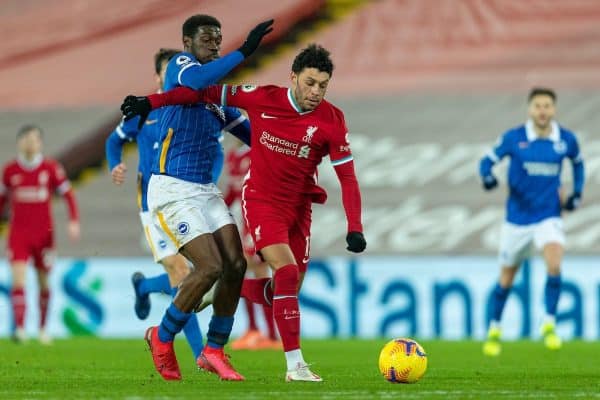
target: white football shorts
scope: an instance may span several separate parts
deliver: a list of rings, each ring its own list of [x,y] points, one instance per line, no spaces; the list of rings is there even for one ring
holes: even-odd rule
[[[177,254],[178,250],[173,243],[168,237],[167,235],[157,224],[153,223],[151,211],[139,211],[140,218],[146,239],[152,252],[155,262],[161,262],[164,258]]]
[[[235,220],[224,202],[222,194],[214,183],[202,184],[186,181],[164,175],[151,175],[148,187],[148,204],[152,214],[153,222],[163,230],[174,245],[178,249],[193,239],[203,234],[212,233],[229,224],[235,224]]]
[[[565,242],[565,237],[562,218],[556,217],[551,217],[543,220],[537,223],[526,225],[517,225],[505,221],[502,227],[501,232],[499,255],[499,261],[501,266],[517,266],[525,259],[532,256],[534,249],[541,250],[546,244],[553,243],[558,243],[564,246]]]

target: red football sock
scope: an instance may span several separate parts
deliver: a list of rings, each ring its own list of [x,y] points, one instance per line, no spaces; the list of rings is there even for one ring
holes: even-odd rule
[[[271,278],[261,278],[259,279],[244,279],[241,292],[241,297],[245,298],[251,302],[263,305],[272,305],[273,292],[271,286]]]
[[[14,321],[17,328],[24,328],[24,320],[26,308],[26,302],[24,290],[23,288],[16,288],[12,289],[10,294],[13,312]]]
[[[297,292],[299,277],[298,267],[292,263],[277,270],[274,275],[273,314],[276,323],[281,337],[284,350],[286,352],[300,348],[300,316]]]
[[[275,328],[275,324],[273,316],[273,307],[271,306],[264,305],[262,306],[263,310],[265,319],[267,325],[268,333],[269,338],[273,340],[277,340],[277,334]]]
[[[50,292],[47,288],[46,290],[41,290],[39,294],[39,300],[40,322],[40,328],[42,329],[46,326],[47,314],[50,296]]]
[[[249,330],[257,330],[256,320],[254,307],[254,303],[247,299],[245,299],[244,304],[245,302],[246,310],[248,315],[249,323]]]

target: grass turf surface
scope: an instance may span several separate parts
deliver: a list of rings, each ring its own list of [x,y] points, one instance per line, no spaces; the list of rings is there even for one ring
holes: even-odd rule
[[[278,351],[232,351],[232,362],[246,378],[246,382],[222,382],[214,375],[198,372],[193,362],[193,358],[184,340],[177,340],[176,347],[183,376],[182,382],[166,382],[155,372],[150,355],[143,340],[104,340],[88,338],[58,340],[49,348],[31,341],[23,345],[16,345],[7,340],[0,340],[0,399],[52,398],[57,399],[188,399],[312,399],[501,399],[524,398],[539,399],[600,398],[600,347],[597,343],[567,342],[559,352],[549,352],[538,342],[512,342],[504,344],[502,356],[492,359],[483,357],[480,342],[461,342],[423,341],[428,357],[428,370],[420,382],[409,385],[388,383],[380,376],[377,366],[378,353],[387,340],[303,340],[303,351],[307,361],[312,362],[314,371],[322,375],[324,383],[284,383],[284,355]]]

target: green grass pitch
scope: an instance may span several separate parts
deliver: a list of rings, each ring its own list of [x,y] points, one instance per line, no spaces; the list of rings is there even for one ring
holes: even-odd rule
[[[155,399],[328,399],[572,399],[600,398],[600,346],[594,342],[567,342],[559,352],[548,351],[538,342],[506,342],[501,356],[493,359],[482,356],[480,343],[467,341],[454,342],[422,341],[428,355],[428,370],[420,382],[409,385],[388,383],[380,375],[377,367],[378,353],[387,340],[303,340],[303,351],[306,359],[324,379],[324,383],[284,383],[284,355],[278,351],[232,351],[232,362],[246,378],[246,382],[220,382],[215,375],[197,372],[185,340],[178,340],[176,346],[183,377],[182,382],[165,382],[155,371],[143,340],[109,340],[79,338],[57,341],[48,348],[31,341],[21,346],[6,340],[0,340],[0,399]]]

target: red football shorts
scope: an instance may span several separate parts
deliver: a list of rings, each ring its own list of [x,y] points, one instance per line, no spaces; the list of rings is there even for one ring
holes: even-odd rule
[[[54,262],[54,239],[52,231],[48,230],[40,233],[32,232],[25,232],[11,229],[8,236],[8,254],[10,262],[29,262],[31,257],[35,268],[46,271],[50,270]]]
[[[263,248],[270,245],[284,243],[289,245],[293,253],[300,272],[306,272],[310,250],[311,203],[309,202],[296,208],[292,208],[288,206],[269,203],[259,199],[245,199],[242,205],[245,222],[254,241],[256,251],[259,252]]]

